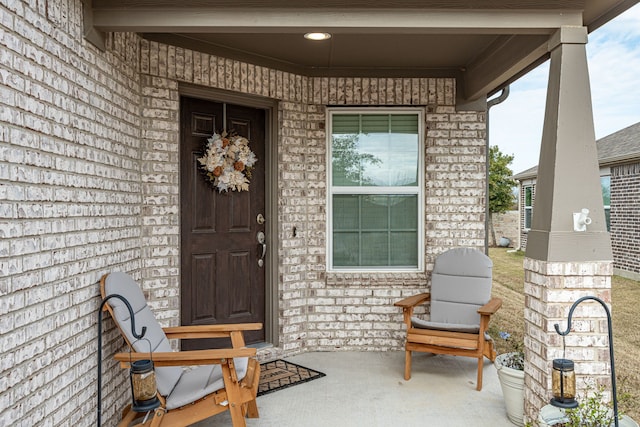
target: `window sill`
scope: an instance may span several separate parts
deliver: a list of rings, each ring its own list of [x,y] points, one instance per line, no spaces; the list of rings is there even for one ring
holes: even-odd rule
[[[326,274],[326,281],[327,285],[338,285],[342,286],[347,282],[351,282],[356,287],[366,286],[367,287],[388,287],[390,283],[395,285],[399,284],[411,286],[423,286],[427,282],[428,276],[426,272],[422,271],[409,272],[407,271],[388,271],[384,272],[378,271],[373,271],[369,272],[363,271],[328,271]]]

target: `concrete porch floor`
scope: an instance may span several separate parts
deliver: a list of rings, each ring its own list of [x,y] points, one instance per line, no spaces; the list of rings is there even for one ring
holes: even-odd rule
[[[258,398],[260,419],[247,419],[247,427],[321,427],[364,426],[368,427],[415,426],[441,426],[490,427],[513,426],[507,418],[502,394],[495,369],[492,363],[485,359],[484,369],[483,390],[479,392],[475,390],[477,360],[470,358],[414,353],[412,379],[408,381],[403,380],[404,352],[343,352],[308,353],[286,358],[286,360],[325,373],[325,377],[265,395]],[[196,424],[197,427],[219,427],[232,425],[227,412]]]

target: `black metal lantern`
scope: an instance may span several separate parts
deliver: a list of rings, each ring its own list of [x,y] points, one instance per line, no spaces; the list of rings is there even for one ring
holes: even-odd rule
[[[132,409],[136,412],[147,412],[157,408],[161,405],[157,395],[155,373],[151,356],[151,343],[145,339],[150,344],[150,360],[143,360],[131,362],[130,379],[132,398]],[[101,302],[98,312],[98,352],[97,405],[97,426],[102,427],[101,416],[101,405],[102,395],[101,391],[102,377],[101,367],[102,363],[102,313],[107,302],[112,298],[116,298],[122,301],[128,309],[131,321],[131,330],[133,337],[139,340],[143,338],[146,332],[146,326],[141,327],[141,333],[136,333],[134,312],[129,302],[122,296],[118,294],[112,294],[105,297]]]
[[[578,406],[578,402],[575,399],[575,373],[573,369],[573,361],[566,359],[554,359],[553,364],[552,384],[554,397],[550,401],[551,405],[562,408],[574,408]],[[611,369],[612,401],[613,399],[614,423],[615,427],[619,427],[619,419],[615,368],[611,312],[604,301],[594,296],[586,296],[580,298],[571,305],[569,312],[567,322],[567,329],[561,332],[559,324],[554,325],[556,332],[563,337],[563,348],[564,346],[564,337],[570,333],[571,329],[571,323],[574,310],[582,301],[592,300],[599,303],[604,309],[607,317],[609,350]],[[558,394],[556,391],[556,377],[558,382]]]
[[[553,359],[552,384],[553,397],[550,403],[554,406],[562,408],[576,408],[579,403],[575,400],[576,394],[576,380],[573,361],[568,359]]]
[[[132,395],[132,410],[135,412],[147,412],[157,408],[161,405],[157,395],[156,379],[153,362],[152,360],[140,360],[131,362],[130,373],[130,380]]]

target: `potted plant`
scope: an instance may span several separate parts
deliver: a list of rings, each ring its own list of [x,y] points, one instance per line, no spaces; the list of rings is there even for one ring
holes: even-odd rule
[[[503,344],[499,347],[505,348],[507,351],[498,355],[493,365],[496,367],[504,398],[508,419],[517,426],[524,426],[524,355],[522,342],[513,338],[510,333],[504,331],[499,333],[499,337],[503,340]]]
[[[539,427],[604,427],[615,426],[614,422],[615,418],[611,403],[606,403],[603,398],[603,387],[591,393],[594,388],[593,386],[588,386],[583,397],[580,401],[577,408],[564,410],[550,405],[543,407],[538,415]],[[619,427],[638,427],[638,423],[626,415],[619,415]]]

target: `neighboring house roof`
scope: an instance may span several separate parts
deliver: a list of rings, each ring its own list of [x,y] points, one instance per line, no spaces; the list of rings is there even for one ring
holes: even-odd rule
[[[521,181],[525,179],[531,179],[536,177],[537,176],[537,172],[538,166],[536,165],[517,174],[512,177],[514,180],[518,180]]]
[[[600,139],[596,142],[597,146],[599,165],[604,166],[627,163],[634,161],[640,160],[640,122],[635,124]],[[538,166],[534,166],[519,173],[513,176],[513,179],[520,181],[527,179],[532,179],[537,177],[537,172]]]

